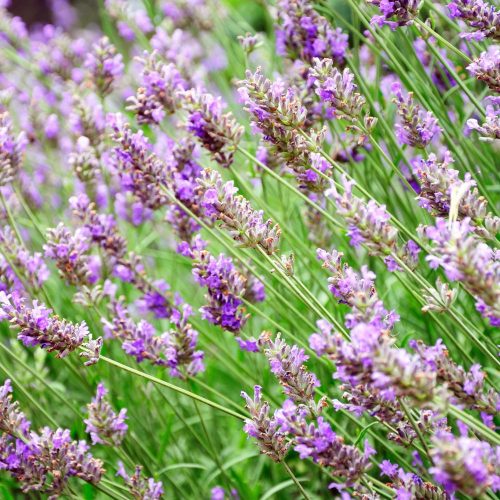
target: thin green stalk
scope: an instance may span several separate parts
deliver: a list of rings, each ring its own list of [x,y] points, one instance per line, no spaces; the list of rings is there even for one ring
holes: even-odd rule
[[[302,486],[299,481],[296,477],[293,472],[285,461],[281,462],[283,466],[297,487],[301,494],[305,500],[309,500],[309,497]]]
[[[122,370],[145,379],[156,384],[179,393],[190,398],[212,407],[231,416],[245,421],[245,416],[219,404],[168,382],[128,366],[104,356],[100,356],[100,360],[105,362]],[[81,348],[82,351],[90,353],[89,349]]]

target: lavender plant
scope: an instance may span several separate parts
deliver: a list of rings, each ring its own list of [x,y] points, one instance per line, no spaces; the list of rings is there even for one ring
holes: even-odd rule
[[[104,0],[94,12],[85,1],[47,0],[43,19],[24,18],[24,2],[0,2],[0,497],[179,499],[337,498],[404,499],[494,498],[500,488],[498,418],[500,296],[498,163],[499,139],[499,10],[494,1],[281,0],[266,2],[222,0]]]

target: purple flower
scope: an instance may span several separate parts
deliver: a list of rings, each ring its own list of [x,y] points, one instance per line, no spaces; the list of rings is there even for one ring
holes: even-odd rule
[[[110,404],[105,398],[108,392],[102,383],[98,383],[97,392],[95,397],[90,404],[87,405],[88,413],[88,417],[83,421],[86,425],[86,432],[90,434],[93,445],[98,443],[112,446],[120,446],[126,434],[128,427],[125,422],[126,418],[126,409],[121,409],[118,414],[114,412]]]
[[[154,154],[148,140],[142,132],[132,133],[128,124],[122,124],[117,116],[112,126],[112,139],[120,145],[113,150],[114,166],[120,178],[124,190],[132,192],[146,207],[155,210],[167,204],[168,199],[162,188],[166,183],[166,167],[163,161]]]
[[[248,436],[255,439],[257,445],[262,453],[268,456],[275,462],[281,462],[287,454],[290,445],[286,440],[285,434],[279,431],[279,426],[275,417],[269,417],[270,407],[267,401],[262,402],[261,387],[257,385],[254,388],[254,397],[253,399],[244,392],[240,393],[246,402],[246,407],[250,414],[251,418],[245,420],[244,430]]]
[[[467,66],[468,71],[478,79],[478,80],[483,81],[487,84],[489,88],[495,92],[500,92],[500,47],[497,45],[492,45],[484,52],[482,52],[478,58],[474,59],[472,63]]]
[[[261,338],[261,342],[264,347],[264,353],[268,359],[272,373],[275,375],[282,386],[285,394],[292,400],[298,404],[302,404],[310,408],[313,414],[319,413],[324,402],[323,400],[317,405],[314,400],[315,392],[315,388],[319,387],[320,383],[315,374],[308,371],[304,364],[308,357],[303,350],[295,345],[289,346],[279,335],[273,340],[264,334]]]
[[[90,182],[95,181],[100,169],[100,165],[96,155],[96,152],[94,148],[90,143],[89,137],[81,136],[77,140],[75,150],[71,152],[68,161],[78,178],[83,182]]]
[[[231,259],[221,254],[216,258],[207,251],[193,249],[189,255],[193,260],[193,275],[196,281],[202,286],[207,287],[207,296],[208,304],[201,307],[202,317],[212,323],[219,326],[228,331],[235,333],[240,332],[247,319],[242,303],[242,298],[245,292],[246,280],[244,276],[235,269]]]
[[[360,94],[356,92],[357,86],[354,82],[354,75],[347,67],[341,72],[333,65],[331,59],[319,59],[315,58],[313,66],[309,74],[309,80],[316,88],[316,93],[322,101],[332,108],[335,117],[339,118],[343,118],[353,122],[359,119],[366,102],[364,98]]]
[[[0,114],[0,186],[4,186],[11,183],[17,176],[21,166],[23,153],[27,144],[27,140],[23,131],[16,137],[13,133],[11,120],[7,111]]]
[[[7,254],[9,260],[29,286],[35,289],[39,289],[48,278],[50,273],[40,253],[36,251],[34,254],[30,254],[23,245],[19,242],[10,226],[6,226],[0,229],[0,243],[2,247],[2,254]],[[5,261],[6,270],[2,272],[10,275],[13,282],[12,286],[20,291],[24,290],[24,286],[19,281],[9,263]]]
[[[18,401],[13,401],[12,391],[13,393],[12,385],[10,379],[6,379],[3,386],[0,387],[0,431],[16,436],[28,438],[30,433],[31,423],[26,418],[23,412],[20,410]]]
[[[69,429],[59,429],[53,430],[45,426],[39,433],[32,430],[28,421],[20,410],[17,402],[12,402],[12,388],[9,380],[5,380],[4,386],[0,387],[0,429],[4,432],[0,438],[0,460],[1,468],[7,471],[14,479],[18,480],[24,493],[32,491],[49,494],[51,498],[56,498],[62,495],[70,478],[77,477],[94,485],[99,483],[104,472],[102,461],[94,458],[88,451],[89,447],[84,441],[72,441]]]
[[[369,466],[369,459],[371,452],[367,449],[364,454],[354,446],[346,445],[343,439],[334,432],[329,424],[320,415],[315,422],[307,422],[308,411],[303,407],[297,406],[290,400],[286,400],[282,408],[276,412],[275,417],[280,427],[280,431],[291,436],[293,440],[295,450],[302,459],[310,458],[321,466],[327,468],[330,473],[336,477],[345,478],[348,484],[352,484],[359,480]]]
[[[311,4],[306,0],[280,0],[277,5],[278,23],[276,27],[276,37],[277,51],[280,55],[289,57],[292,61],[299,59],[310,64],[315,57],[332,59],[339,65],[343,63],[348,45],[348,36],[339,28],[334,29],[326,19],[317,13]]]
[[[435,226],[420,227],[419,232],[434,243],[434,252],[426,258],[431,268],[442,267],[449,281],[461,281],[464,286],[476,299],[476,308],[484,317],[488,318],[493,326],[500,326],[500,262],[497,257],[497,252],[471,233],[473,228],[470,224],[469,217],[453,222],[438,218]]]
[[[206,93],[202,93],[194,89],[181,93],[182,102],[182,106],[189,114],[186,126],[191,133],[209,153],[215,161],[224,167],[230,167],[233,162],[234,154],[238,146],[239,141],[243,133],[243,129],[236,121],[230,112],[223,114],[224,107],[221,98],[217,98],[210,94]]]
[[[29,347],[38,345],[49,352],[57,351],[57,358],[64,357],[79,347],[89,335],[86,323],[74,324],[49,314],[53,311],[34,300],[32,307],[27,307],[23,299],[16,296],[7,295],[0,290],[0,311],[2,319],[8,319],[12,327],[19,328],[18,338],[25,345]]]
[[[124,68],[121,54],[117,54],[114,46],[109,41],[107,37],[103,37],[93,47],[93,51],[88,54],[85,62],[85,66],[90,72],[91,76],[91,80],[97,91],[101,96],[105,96],[111,92],[114,82],[122,75]]]
[[[414,103],[412,91],[405,96],[399,82],[395,82],[392,86],[392,91],[397,97],[392,101],[396,103],[401,123],[396,124],[396,134],[400,142],[414,147],[423,149],[429,145],[432,141],[438,137],[441,131],[437,120],[431,112],[422,110],[419,105]]]
[[[163,119],[166,114],[173,114],[180,105],[180,100],[179,91],[188,89],[188,85],[177,69],[174,64],[164,64],[156,51],[149,54],[145,52],[144,57],[136,59],[144,66],[140,76],[141,86],[138,90],[136,96],[129,97],[127,100],[129,104],[127,108],[136,114],[138,123],[150,123],[159,124]]]
[[[378,7],[382,15],[380,16],[374,16],[371,20],[371,24],[380,26],[387,25],[393,30],[401,26],[406,26],[413,23],[413,19],[417,16],[419,7],[419,0],[367,0],[368,3],[375,5]]]
[[[401,248],[398,245],[398,230],[389,222],[390,216],[384,205],[378,205],[373,199],[366,203],[361,199],[353,195],[354,182],[342,177],[343,192],[341,195],[333,183],[326,194],[335,200],[338,213],[344,218],[348,226],[348,233],[352,246],[356,247],[363,243],[367,248],[370,254],[383,257],[390,270],[400,270],[394,261],[395,255],[412,267],[416,264],[415,259],[415,250],[412,245]]]
[[[273,223],[271,219],[264,221],[263,212],[254,210],[246,199],[240,195],[236,195],[237,189],[232,181],[224,183],[219,173],[209,169],[205,169],[198,180],[203,192],[203,198],[202,205],[207,216],[214,216],[222,222],[222,227],[226,228],[234,239],[241,244],[248,247],[260,246],[269,255],[273,254],[278,248],[281,231],[278,225]]]
[[[473,33],[461,33],[462,38],[470,39],[480,41],[487,37],[500,40],[500,11],[496,9],[493,5],[482,0],[453,0],[448,6],[450,17],[459,19],[465,22],[469,27],[473,29]]]
[[[144,478],[142,475],[142,467],[137,465],[133,475],[129,475],[124,468],[123,463],[119,462],[119,467],[116,475],[122,477],[132,497],[135,498],[147,500],[156,500],[162,498],[164,493],[162,481],[156,481],[152,478]]]
[[[90,240],[86,231],[82,229],[78,229],[72,234],[61,222],[56,228],[48,229],[47,234],[47,242],[44,246],[45,255],[54,261],[62,276],[68,283],[81,287],[81,286],[95,283],[98,279],[100,275],[94,273],[92,267],[92,260],[88,253],[90,246]]]
[[[493,142],[500,139],[500,98],[489,97],[491,104],[486,107],[486,117],[485,122],[480,125],[477,119],[467,119],[467,126],[469,130],[476,130],[480,135],[480,141]]]
[[[389,460],[383,460],[380,465],[380,470],[383,475],[388,476],[391,480],[390,487],[395,491],[397,500],[411,500],[415,498],[427,498],[429,497],[446,500],[448,497],[441,489],[431,483],[422,481],[422,478],[412,473],[405,472],[403,468],[396,464],[392,464]]]
[[[441,483],[448,494],[452,494],[458,490],[477,499],[489,488],[496,492],[499,488],[500,477],[497,472],[499,467],[498,448],[492,447],[489,443],[465,436],[457,437],[446,431],[439,431],[432,439],[431,455],[434,465],[429,470],[437,482]]]
[[[495,390],[491,388],[487,390],[485,386],[485,374],[481,369],[479,364],[473,364],[467,372],[462,366],[457,364],[451,359],[447,349],[441,339],[433,346],[426,346],[420,341],[411,341],[410,346],[416,351],[427,366],[436,372],[440,382],[444,384],[451,393],[456,403],[463,405],[472,410],[479,410],[485,414],[496,415],[500,404],[500,399],[499,395]]]
[[[458,215],[459,220],[468,217],[475,222],[475,233],[486,238],[494,238],[500,227],[500,218],[495,216],[488,212],[487,201],[480,195],[470,174],[465,174],[464,181],[460,179],[458,170],[450,168],[454,160],[449,152],[445,152],[443,161],[439,162],[434,154],[430,154],[427,159],[416,159],[413,163],[414,173],[420,184],[420,190],[418,198],[420,205],[434,215],[445,217],[449,217],[451,198],[453,194],[459,193]]]

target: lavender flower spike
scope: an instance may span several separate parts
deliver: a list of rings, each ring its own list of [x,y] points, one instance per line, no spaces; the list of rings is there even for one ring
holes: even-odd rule
[[[367,247],[370,254],[384,257],[384,260],[390,271],[401,270],[394,258],[395,254],[410,266],[416,266],[419,249],[413,241],[408,241],[404,248],[398,248],[398,230],[389,223],[390,216],[387,212],[384,205],[378,205],[373,199],[367,203],[352,194],[354,182],[342,177],[344,191],[341,195],[333,183],[330,189],[326,194],[331,196],[335,200],[338,213],[343,216],[348,225],[348,233],[352,247],[356,247],[363,243]]]
[[[202,204],[207,216],[213,216],[222,222],[222,227],[227,229],[234,240],[247,247],[261,247],[266,253],[270,255],[277,251],[281,233],[280,227],[270,219],[264,221],[263,212],[254,210],[248,201],[242,196],[237,194],[237,189],[232,181],[224,183],[219,173],[206,168],[202,173],[198,181],[204,192]]]
[[[180,105],[179,91],[185,90],[187,86],[186,82],[173,64],[166,64],[161,60],[156,51],[150,54],[146,52],[142,58],[136,58],[144,66],[141,75],[141,81],[142,85],[138,90],[136,96],[129,97],[127,100],[129,104],[128,109],[136,113],[138,123],[160,123],[166,114],[173,114]]]
[[[56,265],[60,272],[61,276],[65,278],[67,282],[73,285],[81,286],[95,282],[96,278],[91,269],[91,260],[88,251],[90,247],[90,241],[85,231],[81,229],[77,229],[73,235],[65,226],[61,222],[56,228],[52,228],[47,231],[47,242],[44,246],[45,256],[55,261]]]
[[[316,58],[312,61],[314,63],[309,75],[309,81],[315,84],[317,94],[322,102],[326,103],[333,108],[336,117],[345,119],[354,122],[359,119],[366,102],[365,98],[356,92],[357,86],[354,82],[354,75],[347,67],[341,72],[334,67],[331,59],[320,59]]]
[[[99,483],[104,472],[102,461],[94,458],[88,451],[89,447],[84,441],[72,441],[69,429],[52,429],[45,427],[38,433],[32,430],[29,422],[19,407],[18,403],[12,401],[12,387],[8,378],[0,389],[0,430],[4,432],[0,438],[0,458],[1,468],[6,471],[19,482],[23,493],[34,491],[50,495],[48,499],[55,499],[60,497],[65,489],[70,478],[77,477],[94,485]]]
[[[382,16],[374,16],[371,20],[372,25],[376,24],[380,26],[387,25],[393,30],[400,26],[406,26],[411,24],[418,13],[419,5],[419,0],[367,0],[367,2],[377,6],[381,12]]]
[[[492,38],[496,40],[500,40],[500,11],[496,9],[493,5],[482,0],[454,0],[447,5],[450,12],[450,17],[459,19],[464,21],[469,27],[473,29],[473,33],[462,33],[460,37],[479,41],[485,38]]]
[[[13,134],[11,121],[8,113],[4,112],[0,114],[0,186],[4,186],[10,183],[16,178],[21,166],[23,152],[27,144],[27,140],[23,131],[16,138]]]
[[[427,257],[429,264],[432,268],[442,267],[448,279],[452,281],[461,281],[466,289],[476,298],[476,308],[484,317],[488,318],[492,326],[500,326],[500,262],[495,251],[471,233],[473,228],[468,217],[460,221],[449,222],[443,219],[437,219],[435,227],[419,227],[418,231],[424,236],[433,241],[435,250],[433,255]]]
[[[128,488],[132,498],[144,500],[157,500],[162,498],[164,493],[162,481],[157,482],[152,478],[148,478],[146,479],[142,477],[142,466],[137,466],[133,475],[129,475],[120,461],[119,463],[119,467],[116,475],[122,477],[125,483]]]
[[[93,52],[88,53],[85,63],[85,67],[91,72],[91,80],[99,95],[105,96],[111,92],[114,81],[122,75],[124,67],[121,54],[117,54],[115,47],[111,45],[107,37],[102,37],[93,48]]]
[[[0,318],[9,320],[12,326],[21,329],[17,338],[29,347],[38,345],[49,352],[57,351],[57,358],[64,357],[76,349],[82,344],[89,333],[86,323],[74,324],[54,316],[50,316],[51,310],[35,301],[30,309],[24,303],[24,299],[6,294],[0,290]]]
[[[485,82],[492,91],[500,93],[500,46],[496,45],[491,45],[487,51],[481,53],[479,57],[473,60],[473,62],[467,66],[468,71],[479,80]]]
[[[343,63],[348,45],[348,35],[343,33],[340,28],[334,29],[328,20],[318,14],[309,0],[279,0],[276,7],[277,15],[276,39],[277,51],[280,55],[287,56],[293,61],[299,59],[310,65],[314,57],[325,57],[333,59],[339,65]]]
[[[223,114],[223,104],[220,98],[216,98],[210,94],[206,93],[200,93],[198,90],[192,89],[181,94],[182,100],[182,106],[189,114],[187,128],[210,154],[217,163],[224,167],[230,167],[233,162],[233,158],[240,139],[243,133],[243,127],[238,124],[231,113]]]
[[[458,490],[474,498],[479,498],[489,488],[497,492],[500,488],[500,477],[498,473],[500,467],[498,446],[495,450],[489,443],[465,436],[456,437],[448,432],[440,431],[432,439],[431,456],[435,465],[428,470],[440,484],[441,483],[448,494],[452,494]]]
[[[302,404],[310,408],[313,414],[319,414],[325,401],[323,401],[317,406],[314,400],[315,388],[321,384],[314,373],[308,371],[304,364],[308,358],[303,349],[298,348],[296,345],[290,346],[281,338],[279,333],[273,341],[266,332],[261,337],[261,342],[264,346],[264,353],[268,359],[270,364],[271,370],[278,379],[284,389],[284,393],[292,400],[298,404]]]
[[[31,424],[26,418],[24,414],[20,409],[18,401],[12,401],[12,385],[10,379],[6,379],[3,386],[0,387],[0,430],[11,435],[16,435],[28,438]]]
[[[454,160],[449,152],[445,152],[443,161],[439,162],[434,154],[430,154],[426,160],[420,158],[414,162],[414,173],[420,184],[421,189],[418,198],[420,205],[435,216],[449,217],[452,197],[460,193],[457,210],[457,218],[461,220],[468,216],[474,225],[474,230],[480,237],[494,239],[500,228],[500,218],[489,213],[486,199],[480,195],[476,187],[476,183],[467,172],[464,180],[460,179],[458,170],[450,168]]]
[[[276,412],[275,417],[279,424],[281,431],[293,437],[294,449],[298,452],[301,459],[311,458],[316,463],[328,469],[334,476],[346,479],[349,486],[357,482],[369,467],[369,458],[373,451],[368,446],[363,454],[354,446],[346,445],[342,437],[335,434],[329,424],[322,417],[318,417],[315,423],[308,423],[306,419],[309,413],[307,409],[301,406],[297,406],[290,400],[286,400],[282,408]]]
[[[246,402],[246,407],[251,415],[251,419],[246,419],[244,429],[248,436],[254,438],[258,447],[262,453],[268,456],[275,462],[281,462],[287,454],[290,444],[287,443],[285,434],[279,431],[278,424],[275,417],[269,417],[270,406],[267,401],[262,402],[261,387],[257,385],[254,388],[254,399],[250,398],[245,392],[240,393]]]
[[[467,119],[467,127],[471,130],[475,130],[480,134],[479,141],[492,142],[496,140],[500,140],[500,97],[490,97],[489,100],[492,103],[486,106],[486,121],[480,125],[477,119]]]
[[[397,103],[398,113],[401,119],[402,123],[396,125],[396,134],[400,142],[414,147],[424,149],[442,132],[437,120],[431,112],[426,112],[421,109],[419,105],[414,103],[413,98],[413,94],[411,91],[405,96],[399,82],[395,82],[392,86],[391,90],[396,96],[393,102]]]
[[[86,432],[90,434],[93,445],[98,443],[112,446],[120,446],[126,434],[128,427],[125,422],[126,418],[126,409],[121,409],[118,414],[114,412],[110,404],[105,398],[108,392],[102,383],[99,383],[97,389],[96,397],[87,405],[88,411],[88,417],[83,421],[86,425]]]

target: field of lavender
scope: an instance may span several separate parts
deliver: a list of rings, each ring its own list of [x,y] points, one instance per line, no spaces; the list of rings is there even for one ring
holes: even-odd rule
[[[52,24],[25,24],[7,0],[0,0],[0,499],[321,499],[494,499],[500,489],[499,378],[500,277],[499,244],[500,217],[500,9],[495,0],[99,0],[95,13],[85,1],[50,0]]]

